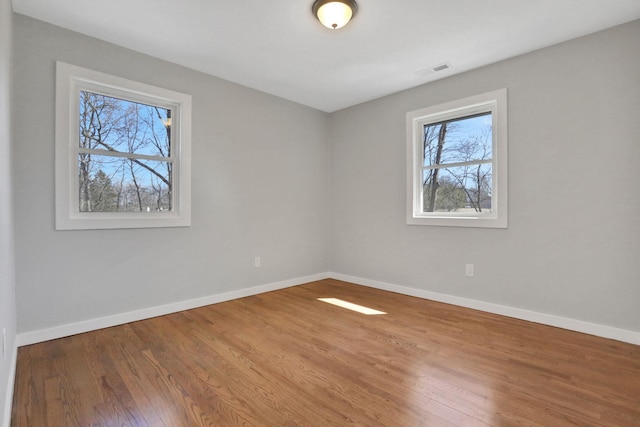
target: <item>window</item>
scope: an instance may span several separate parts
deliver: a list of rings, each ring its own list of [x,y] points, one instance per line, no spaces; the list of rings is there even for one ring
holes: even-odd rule
[[[81,229],[136,228],[182,226],[190,226],[190,152],[191,96],[58,62],[57,67],[56,112],[56,230]]]
[[[496,91],[407,113],[407,223],[417,225],[507,228],[507,102],[506,89]]]

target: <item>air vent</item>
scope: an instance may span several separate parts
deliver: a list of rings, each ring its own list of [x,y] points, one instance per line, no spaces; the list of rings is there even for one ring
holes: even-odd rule
[[[446,64],[443,64],[436,66],[432,68],[434,72],[436,72],[448,69],[450,68],[450,65],[448,63],[444,63]]]
[[[416,72],[416,74],[421,75],[426,75],[446,70],[451,68],[451,64],[447,63],[441,63],[443,64],[436,65]]]

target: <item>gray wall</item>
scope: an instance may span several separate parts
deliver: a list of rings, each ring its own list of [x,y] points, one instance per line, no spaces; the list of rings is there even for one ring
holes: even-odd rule
[[[290,279],[328,271],[328,154],[326,142],[327,114],[172,64],[15,14],[14,26],[15,146],[13,157],[15,183],[17,306],[19,332],[27,332]],[[190,228],[80,231],[54,231],[54,79],[57,60],[193,95],[192,224]],[[262,268],[253,268],[253,257],[262,256]]]
[[[640,20],[615,28],[334,113],[330,116],[331,240],[331,269],[343,274],[591,322],[640,332],[640,280],[636,271],[640,262],[640,200],[638,184],[640,157]],[[405,112],[504,87],[508,88],[509,142],[509,228],[505,230],[409,226],[405,224]],[[465,263],[475,263],[476,277],[465,278]]]
[[[27,332],[328,271],[576,319],[640,332],[640,291],[634,269],[640,258],[639,202],[636,170],[640,162],[640,56],[640,20],[625,25],[328,115],[243,87],[18,15],[14,16],[14,167],[18,329]],[[55,59],[192,94],[193,98],[193,217],[191,228],[134,230],[54,231],[53,156]],[[510,222],[507,230],[409,226],[405,224],[405,112],[504,87],[509,91],[509,186]],[[464,264],[475,263],[476,278],[464,278]],[[253,256],[262,256],[263,268],[252,268]]]
[[[7,355],[0,354],[0,425],[4,424],[9,411],[5,403],[9,403],[7,392],[13,375],[11,362],[16,332],[15,281],[13,247],[13,234],[11,168],[10,162],[11,154],[11,110],[11,71],[12,9],[10,0],[0,0],[0,353],[2,350],[2,330],[6,330]]]

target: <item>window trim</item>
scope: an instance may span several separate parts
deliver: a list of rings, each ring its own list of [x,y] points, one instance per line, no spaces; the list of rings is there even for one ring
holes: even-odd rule
[[[508,206],[507,197],[508,193],[507,172],[508,139],[507,128],[507,88],[494,91],[409,112],[406,115],[407,171],[407,225],[418,225],[494,228],[508,228]],[[492,112],[492,212],[470,213],[422,212],[422,192],[423,134],[425,125],[473,115],[483,112]]]
[[[191,96],[177,92],[64,63],[57,61],[56,67],[55,174],[56,230],[111,229],[134,228],[182,227],[191,225]],[[78,200],[79,106],[79,95],[81,90],[142,103],[172,108],[172,143],[173,179],[173,203],[171,212],[80,212]]]

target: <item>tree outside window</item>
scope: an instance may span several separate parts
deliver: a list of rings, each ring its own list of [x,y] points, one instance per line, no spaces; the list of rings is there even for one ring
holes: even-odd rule
[[[423,180],[423,212],[459,212],[467,210],[481,212],[491,209],[492,175],[492,123],[491,112],[424,125],[423,152],[424,165]]]
[[[172,161],[168,160],[171,155],[171,109],[128,101],[86,91],[80,91],[79,110],[80,117],[78,167],[79,177],[79,212],[148,212],[152,210],[157,212],[172,211]]]

